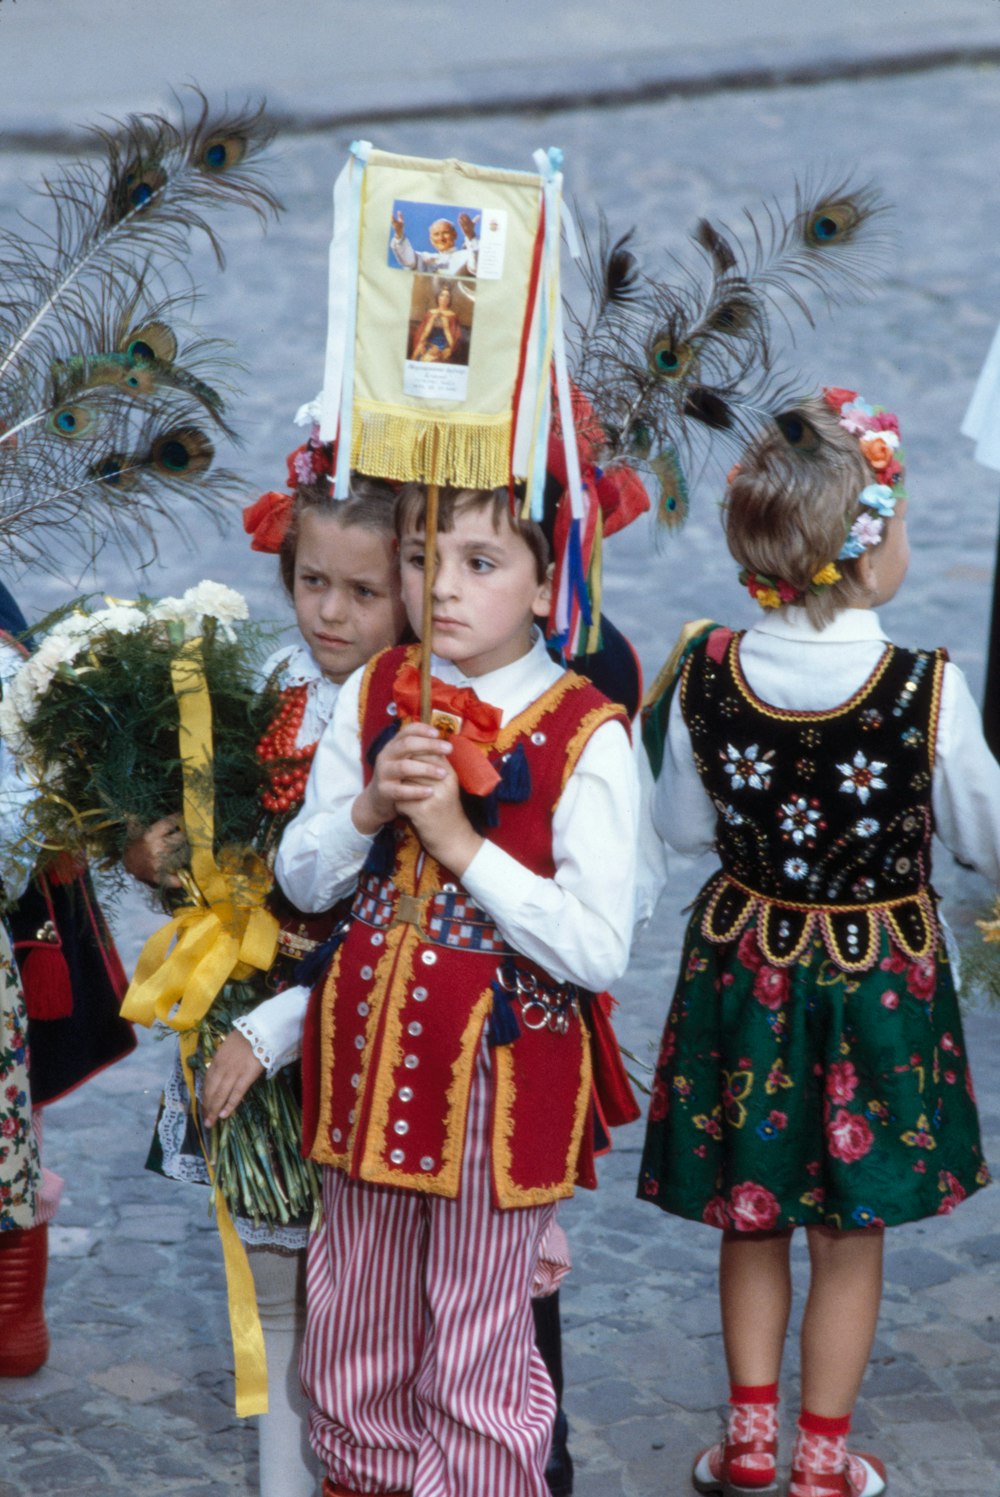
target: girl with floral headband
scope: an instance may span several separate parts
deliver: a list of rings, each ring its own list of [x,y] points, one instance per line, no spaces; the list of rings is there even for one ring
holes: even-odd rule
[[[935,831],[958,858],[1000,883],[1000,771],[985,745],[972,695],[944,651],[905,650],[890,643],[874,610],[892,599],[904,579],[909,555],[898,421],[845,389],[831,389],[778,417],[750,446],[730,478],[724,512],[727,541],[764,619],[744,634],[709,626],[686,641],[681,671],[655,691],[645,731],[655,774],[652,815],[659,834],[680,853],[699,854],[714,847],[722,863],[695,903],[656,1072],[638,1194],[663,1210],[721,1228],[720,1295],[731,1407],[724,1439],[699,1454],[692,1473],[696,1491],[727,1496],[776,1491],[778,1382],[791,1301],[789,1247],[795,1227],[806,1228],[812,1274],[801,1334],[802,1396],[788,1497],[878,1497],[888,1486],[880,1460],[848,1452],[846,1438],[874,1335],[880,1300],[884,1228],[949,1211],[988,1181],[955,989],[930,880],[931,835]]]

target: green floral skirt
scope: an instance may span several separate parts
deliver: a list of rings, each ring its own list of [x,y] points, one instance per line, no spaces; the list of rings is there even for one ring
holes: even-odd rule
[[[688,927],[681,970],[661,1046],[650,1107],[638,1194],[671,1213],[731,1230],[760,1231],[815,1224],[843,1229],[897,1224],[947,1212],[989,1180],[952,974],[942,942],[935,955],[915,962],[903,956],[884,934],[878,962],[868,973],[846,974],[832,963],[818,938],[790,968],[769,967],[760,952],[753,923],[733,943],[712,946],[699,931],[708,891],[703,891]]]

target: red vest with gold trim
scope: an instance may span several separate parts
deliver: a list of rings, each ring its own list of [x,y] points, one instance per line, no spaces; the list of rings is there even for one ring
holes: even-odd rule
[[[470,1086],[486,1026],[520,1029],[517,1039],[492,1046],[492,1179],[494,1203],[504,1208],[542,1204],[572,1194],[575,1183],[593,1184],[590,1150],[591,1069],[589,1039],[573,985],[561,985],[525,958],[510,952],[486,913],[476,907],[457,880],[424,851],[406,820],[393,827],[392,872],[362,874],[350,928],[327,977],[313,1030],[319,1076],[318,1119],[310,1156],[359,1180],[456,1197],[459,1187]],[[629,731],[626,716],[583,678],[568,672],[501,730],[489,758],[500,769],[512,756],[530,780],[530,794],[499,806],[499,823],[483,834],[539,876],[553,876],[552,813],[587,741],[602,723],[617,718]],[[393,686],[399,667],[416,659],[415,647],[395,647],[376,657],[366,670],[360,697],[360,735],[368,775],[368,751],[394,722]]]

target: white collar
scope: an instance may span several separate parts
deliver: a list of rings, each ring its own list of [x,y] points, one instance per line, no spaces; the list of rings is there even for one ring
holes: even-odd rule
[[[289,647],[283,647],[272,656],[265,666],[266,673],[270,674],[276,669],[280,667],[284,685],[291,686],[308,684],[323,678],[322,670],[312,653],[304,643],[297,643]]]
[[[548,655],[544,639],[540,630],[534,627],[530,651],[516,660],[493,671],[474,677],[466,676],[458,665],[432,654],[432,674],[441,680],[453,685],[472,687],[479,699],[502,708],[513,695],[520,696],[530,693],[528,699],[541,694],[560,672]]]
[[[762,619],[749,631],[750,635],[764,634],[800,644],[838,644],[865,641],[889,641],[873,609],[844,608],[827,624],[818,630],[814,627],[805,608],[789,606]]]

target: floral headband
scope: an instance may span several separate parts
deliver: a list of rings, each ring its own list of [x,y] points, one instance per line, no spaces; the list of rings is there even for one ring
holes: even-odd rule
[[[841,427],[858,438],[861,451],[872,469],[877,481],[866,486],[857,497],[863,509],[850,526],[837,559],[854,559],[881,542],[884,534],[884,521],[894,515],[897,500],[905,496],[902,484],[903,470],[898,418],[895,414],[868,403],[852,391],[834,387],[823,390],[824,401],[836,414]]]
[[[876,480],[864,488],[857,497],[862,509],[850,525],[836,561],[854,559],[882,541],[886,520],[894,515],[897,501],[904,496],[902,454],[897,416],[860,398],[855,391],[831,387],[823,390],[823,400],[835,413],[841,426],[856,437]],[[805,592],[782,579],[742,569],[739,579],[759,605],[766,609],[778,608],[802,598]],[[840,580],[842,575],[835,561],[825,564],[810,580],[808,591],[816,593]],[[738,464],[727,476],[729,482],[739,470]]]
[[[276,491],[269,491],[243,510],[243,525],[246,532],[251,535],[251,549],[272,554],[279,553],[292,516],[294,504],[293,494]],[[333,445],[320,442],[318,425],[314,424],[308,441],[287,456],[287,481],[289,489],[312,484],[324,477],[331,477],[333,472]]]

